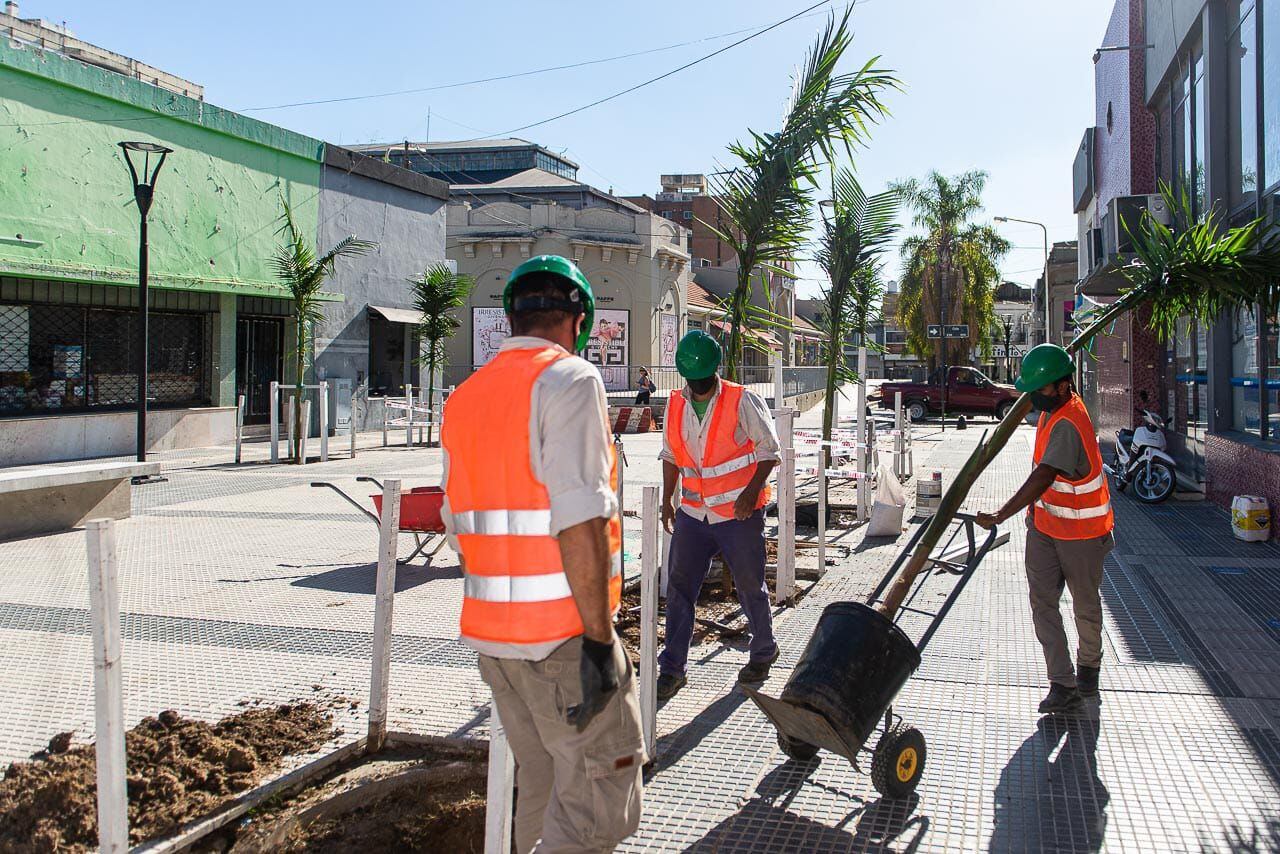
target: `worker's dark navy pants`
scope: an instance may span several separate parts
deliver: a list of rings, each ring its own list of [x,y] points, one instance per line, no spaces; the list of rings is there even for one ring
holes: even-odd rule
[[[720,553],[730,569],[738,597],[750,628],[750,661],[769,661],[778,650],[773,633],[771,606],[765,580],[764,510],[758,510],[745,521],[733,519],[713,524],[698,520],[682,511],[676,511],[673,537],[671,544],[666,613],[665,646],[658,660],[661,673],[682,674],[686,671],[688,653],[693,633],[695,604],[714,556]]]

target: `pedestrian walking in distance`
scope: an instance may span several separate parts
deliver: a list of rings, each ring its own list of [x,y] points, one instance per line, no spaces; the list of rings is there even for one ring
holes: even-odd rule
[[[996,513],[978,513],[977,523],[989,528],[1028,508],[1025,561],[1034,627],[1045,657],[1051,689],[1039,706],[1040,713],[1062,713],[1079,705],[1083,697],[1097,697],[1102,653],[1102,609],[1100,595],[1104,559],[1114,546],[1112,508],[1100,450],[1090,417],[1070,378],[1075,370],[1070,355],[1058,345],[1042,344],[1027,352],[1014,387],[1030,396],[1039,413],[1031,474],[1010,500]],[[1065,587],[1071,594],[1079,644],[1074,670],[1060,611],[1060,600]]]
[[[650,404],[651,393],[657,389],[646,368],[642,367],[639,370],[639,376],[637,382],[638,391],[635,400],[635,405],[640,406],[646,406]]]
[[[676,365],[687,387],[670,397],[666,412],[662,457],[664,477],[662,523],[672,534],[664,648],[659,658],[658,699],[673,697],[686,683],[687,658],[692,637],[696,602],[714,556],[720,554],[728,566],[751,633],[749,662],[738,673],[739,682],[763,683],[779,653],[773,632],[771,608],[765,578],[764,508],[770,496],[766,483],[779,458],[779,445],[770,412],[763,398],[743,386],[718,377],[722,349],[715,339],[701,331],[691,331],[677,344]],[[674,505],[679,480],[679,511]]]
[[[573,354],[585,347],[595,312],[592,285],[570,260],[546,254],[522,263],[510,276],[502,298],[512,331],[495,357],[449,396],[442,436],[445,529],[465,571],[460,638],[474,650],[516,760],[518,793],[514,832],[518,852],[608,852],[637,829],[641,811],[642,768],[646,760],[633,670],[612,628],[621,600],[621,533],[616,496],[617,462],[608,429],[606,394],[597,368]]]

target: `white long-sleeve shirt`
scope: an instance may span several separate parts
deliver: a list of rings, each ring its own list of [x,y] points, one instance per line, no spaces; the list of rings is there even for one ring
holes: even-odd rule
[[[738,409],[738,422],[734,440],[741,444],[750,439],[754,444],[758,462],[780,461],[780,447],[771,412],[764,399],[749,389],[744,389]],[[680,392],[686,399],[681,427],[689,453],[696,459],[702,460],[710,424],[720,399],[722,387],[718,381],[717,386],[701,421],[693,408],[691,394],[687,386]],[[690,508],[681,504],[678,509],[697,519],[713,524],[729,521],[706,508]],[[660,457],[663,461],[677,465],[664,430],[664,441]]]

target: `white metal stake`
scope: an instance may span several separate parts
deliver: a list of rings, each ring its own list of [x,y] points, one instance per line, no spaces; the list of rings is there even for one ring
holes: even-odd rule
[[[784,401],[783,358],[782,353],[779,351],[772,354],[771,357],[773,372],[774,396],[774,409],[782,409],[784,406]]]
[[[795,581],[795,453],[792,447],[787,446],[782,449],[781,457],[778,498],[777,502],[779,523],[778,548],[775,593],[775,602],[781,603],[790,601],[794,595]]]
[[[235,446],[235,463],[239,465],[242,461],[242,452],[243,430],[246,406],[246,396],[242,394],[238,396],[237,404]]]
[[[411,448],[414,444],[413,433],[414,424],[413,411],[414,402],[413,397],[413,388],[412,384],[405,384],[405,400],[407,416],[406,427],[406,446]]]
[[[488,762],[484,854],[510,854],[512,845],[511,838],[512,799],[514,784],[514,760],[496,705],[490,702],[490,738]]]
[[[641,563],[641,617],[639,697],[646,752],[652,760],[656,747],[656,711],[658,586],[659,510],[659,487],[646,485],[643,489]]]
[[[617,475],[616,497],[618,509],[619,538],[622,543],[623,557],[623,574],[625,583],[625,508],[624,504],[625,488],[625,449],[620,436],[615,434],[614,445],[616,469]]]
[[[108,519],[89,520],[86,527],[88,558],[90,608],[94,654],[94,689],[95,693],[97,801],[99,846],[101,852],[124,854],[128,849],[127,778],[121,667],[121,634],[118,586],[118,568],[113,523]]]
[[[292,458],[293,456],[295,429],[295,415],[292,398],[286,398],[285,408],[286,416],[285,421],[286,431],[286,458]]]
[[[894,424],[895,436],[894,444],[895,452],[894,470],[896,477],[902,478],[905,468],[903,456],[905,449],[903,430],[902,392],[898,390],[895,394]]]
[[[276,380],[270,383],[269,396],[270,424],[270,463],[279,463],[279,384]]]
[[[858,446],[855,451],[857,471],[865,474],[868,470],[869,456],[864,446],[868,444],[866,424],[866,363],[867,357],[865,345],[860,345],[858,351],[858,374],[859,378],[856,395],[857,412],[856,417],[856,426],[858,438]],[[857,518],[861,521],[867,521],[868,501],[867,478],[863,477],[856,480]]]
[[[319,416],[320,462],[328,462],[328,426],[329,382],[322,380],[319,384]]]
[[[358,417],[359,411],[358,402],[355,395],[353,394],[351,405],[350,426],[349,431],[350,453],[351,458],[354,459],[356,455],[356,446]]]
[[[393,604],[396,573],[401,484],[400,479],[389,479],[384,482],[379,525],[379,549],[375,596],[374,631],[367,745],[370,753],[382,749],[386,733],[391,655]]]
[[[384,409],[382,421],[382,445],[385,449],[389,445],[388,434],[388,422],[390,418],[390,406],[389,408],[390,397],[384,396]]]
[[[670,573],[672,535],[660,522],[662,543],[659,592],[662,599],[667,599]]]
[[[827,477],[826,472],[830,457],[829,447],[819,446],[818,497],[818,574],[821,578],[826,572],[826,544],[827,500]]]
[[[302,404],[301,424],[297,425],[299,439],[298,443],[299,451],[299,464],[306,464],[308,460],[308,449],[307,449],[309,434],[311,409],[311,400],[304,400]]]

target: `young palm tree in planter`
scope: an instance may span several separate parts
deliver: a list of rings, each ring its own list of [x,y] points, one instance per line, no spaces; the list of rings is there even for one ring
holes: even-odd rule
[[[461,325],[454,312],[464,306],[475,284],[473,277],[456,273],[446,264],[438,263],[429,266],[419,279],[412,280],[414,307],[423,315],[418,328],[424,347],[417,361],[428,370],[427,395],[428,405],[434,407],[435,382],[437,369],[443,368],[446,362],[445,344]],[[431,444],[433,437],[433,422],[439,420],[440,413],[433,411],[427,429],[427,443]]]
[[[833,16],[809,53],[803,70],[796,80],[783,125],[777,133],[763,134],[751,131],[749,143],[736,142],[728,149],[742,164],[723,173],[716,182],[716,198],[724,228],[705,222],[737,254],[737,281],[727,307],[731,327],[724,357],[726,378],[733,379],[741,359],[745,332],[756,318],[778,323],[778,318],[758,315],[751,308],[752,277],[757,271],[764,282],[769,271],[790,275],[781,265],[793,259],[806,241],[811,207],[811,192],[822,164],[833,159],[839,142],[847,152],[866,139],[870,125],[888,112],[879,97],[885,90],[899,87],[898,80],[888,72],[875,68],[878,56],[853,73],[837,74],[836,67],[852,39],[848,28],[852,6],[838,19]]]
[[[361,255],[375,248],[377,244],[350,236],[342,240],[322,256],[318,257],[310,242],[298,229],[289,202],[282,200],[284,224],[281,231],[285,239],[270,262],[277,277],[289,290],[293,303],[296,332],[296,344],[293,352],[296,383],[293,406],[295,428],[291,451],[294,461],[301,464],[301,435],[310,426],[302,424],[302,398],[304,393],[306,363],[311,355],[315,324],[323,320],[320,296],[323,283],[333,273],[337,258]]]
[[[1261,305],[1270,316],[1280,305],[1280,235],[1262,218],[1237,228],[1224,229],[1220,214],[1215,209],[1197,223],[1193,217],[1189,197],[1175,198],[1167,185],[1161,188],[1169,209],[1178,212],[1179,227],[1169,228],[1145,213],[1136,228],[1126,227],[1134,244],[1134,261],[1123,271],[1131,286],[1118,300],[1102,309],[1065,349],[1074,354],[1088,345],[1097,334],[1126,312],[1149,305],[1151,327],[1167,340],[1173,336],[1179,318],[1188,317],[1202,323],[1219,322],[1226,312]],[[1024,393],[989,438],[978,445],[942,498],[939,508],[879,609],[888,616],[895,615],[915,579],[979,476],[1005,445],[1032,406],[1030,396]]]

